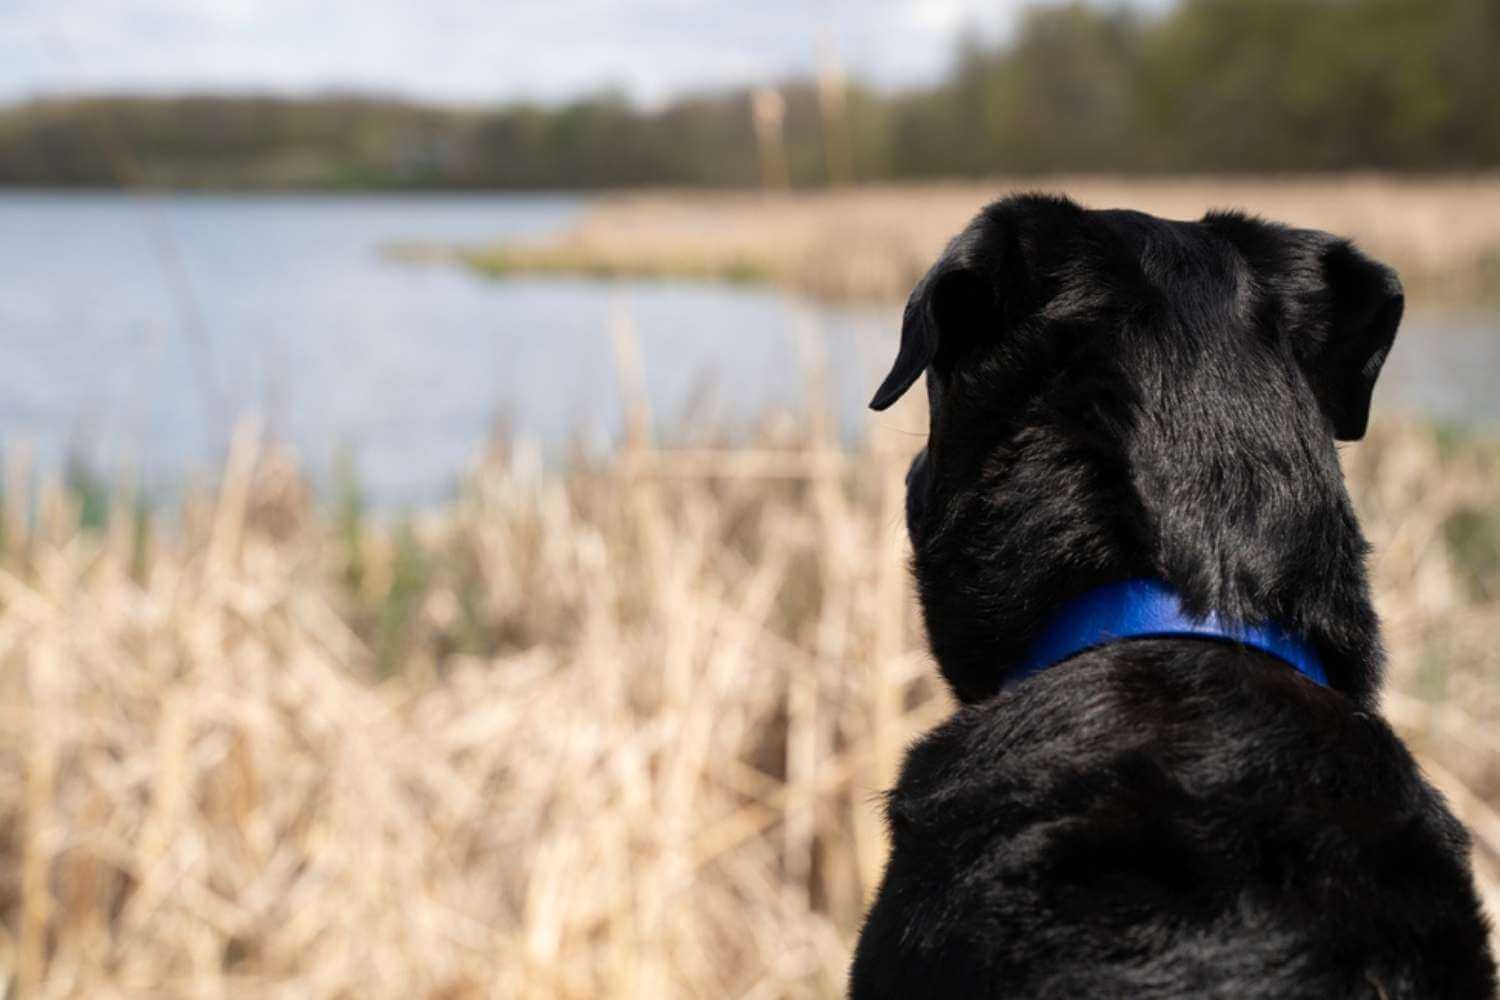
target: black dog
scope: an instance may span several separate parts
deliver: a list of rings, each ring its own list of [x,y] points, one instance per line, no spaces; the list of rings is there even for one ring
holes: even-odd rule
[[[1372,389],[1401,317],[1404,299],[1395,274],[1339,238],[1226,213],[1175,223],[1128,211],[1087,211],[1064,199],[1027,195],[991,205],[955,240],[909,299],[896,364],[871,405],[885,409],[926,370],[931,437],[909,472],[908,523],[929,644],[964,708],[913,748],[887,805],[894,850],[852,964],[851,996],[864,998],[1481,998],[1495,995],[1495,970],[1469,864],[1467,837],[1376,709],[1382,652],[1363,565],[1366,549],[1343,484],[1334,442],[1364,434]],[[1220,622],[1217,633],[1198,637],[1103,630],[1035,663],[1038,636],[1077,626],[1079,601],[1114,600],[1127,580],[1178,606],[1182,622]]]

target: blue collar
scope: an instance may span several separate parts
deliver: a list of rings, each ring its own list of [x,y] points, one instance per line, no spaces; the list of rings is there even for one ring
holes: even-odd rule
[[[1125,639],[1151,637],[1194,636],[1216,638],[1258,649],[1281,659],[1318,684],[1328,686],[1325,671],[1312,645],[1274,624],[1243,626],[1228,624],[1214,613],[1202,619],[1193,618],[1183,610],[1178,593],[1163,583],[1143,578],[1101,586],[1068,602],[1047,622],[1004,685],[1009,687],[1083,651]]]

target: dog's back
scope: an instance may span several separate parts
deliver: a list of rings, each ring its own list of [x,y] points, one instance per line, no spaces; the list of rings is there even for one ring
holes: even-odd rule
[[[931,432],[908,477],[907,518],[927,635],[943,675],[965,708],[914,748],[888,804],[893,855],[859,944],[850,983],[853,997],[1267,997],[1479,998],[1495,996],[1495,968],[1470,868],[1468,838],[1377,711],[1382,653],[1363,563],[1367,550],[1343,484],[1334,442],[1363,436],[1376,377],[1395,336],[1404,301],[1396,275],[1339,238],[1229,214],[1180,223],[1129,212],[1089,212],[1062,198],[1018,197],[991,206],[951,244],[908,302],[897,362],[871,405],[884,409],[926,372]],[[1125,629],[1137,584],[1172,602],[1172,627]],[[1121,622],[1071,618],[1060,608],[1122,592]],[[1083,640],[1039,657],[1038,641],[1062,621]]]
[[[1212,644],[1145,640],[1084,654],[994,699],[966,708],[915,747],[888,805],[894,847],[891,869],[862,936],[851,980],[855,997],[1390,998],[1485,997],[1494,991],[1486,934],[1464,861],[1467,840],[1387,725],[1335,693],[1307,683],[1264,654]]]

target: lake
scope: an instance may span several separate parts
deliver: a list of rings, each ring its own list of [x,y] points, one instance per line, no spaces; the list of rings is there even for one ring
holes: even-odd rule
[[[0,445],[30,447],[44,473],[73,455],[107,474],[131,468],[158,492],[217,465],[229,426],[238,415],[258,415],[275,436],[293,445],[318,483],[346,458],[373,499],[385,508],[417,507],[443,498],[498,421],[556,453],[573,443],[604,449],[619,436],[623,416],[610,328],[623,322],[635,331],[656,423],[669,428],[689,414],[696,425],[742,426],[771,409],[799,406],[808,345],[828,358],[831,397],[844,434],[857,436],[871,418],[862,407],[894,349],[898,310],[819,306],[771,289],[713,284],[542,279],[488,280],[447,264],[397,261],[383,249],[397,243],[479,244],[502,238],[542,235],[566,226],[588,203],[572,197],[484,195],[247,196],[20,193],[0,193]],[[1378,405],[1447,420],[1499,420],[1500,316],[1415,315],[1409,317],[1380,387]]]

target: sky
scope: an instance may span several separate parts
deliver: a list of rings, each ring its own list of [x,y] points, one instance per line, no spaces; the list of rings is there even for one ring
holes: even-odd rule
[[[948,67],[959,32],[972,29],[994,39],[1011,31],[1026,0],[330,0],[3,0],[0,21],[0,100],[79,91],[250,90],[289,93],[349,88],[448,103],[485,103],[523,99],[555,102],[613,85],[647,106],[684,92],[771,81],[812,69],[821,47],[833,50],[846,71],[878,86],[897,87],[933,81]]]

